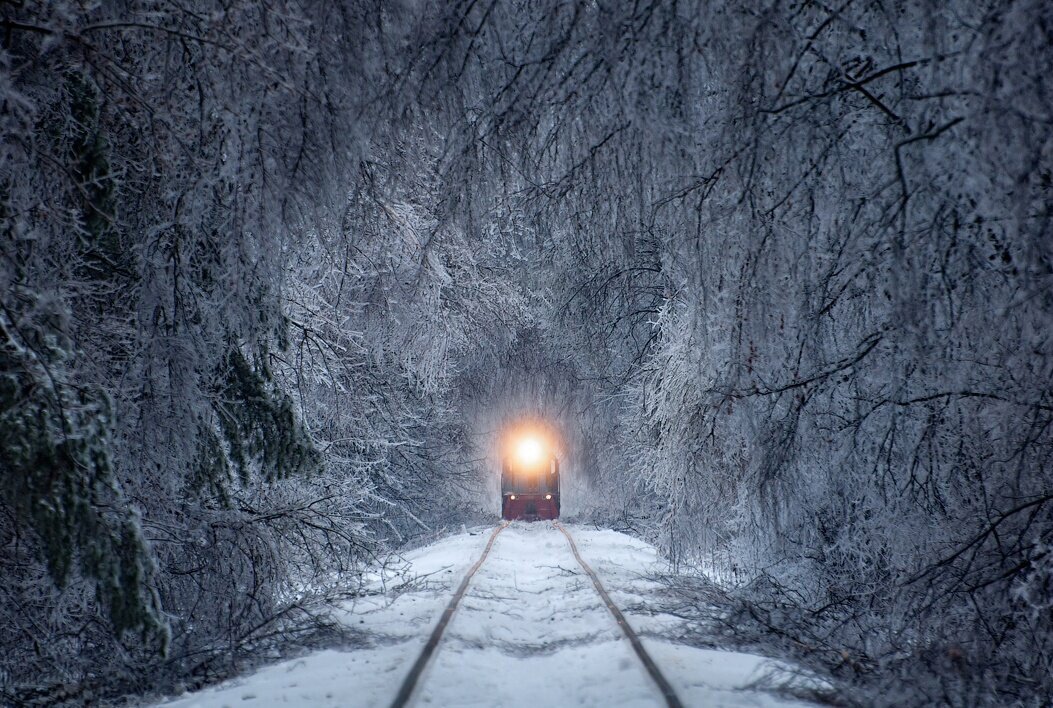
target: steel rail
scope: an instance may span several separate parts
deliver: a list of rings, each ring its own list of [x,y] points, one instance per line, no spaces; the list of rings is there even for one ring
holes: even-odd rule
[[[683,705],[671,685],[661,672],[657,665],[644,647],[639,637],[618,608],[613,602],[593,569],[584,561],[579,552],[575,542],[570,534],[560,522],[554,521],[554,526],[561,531],[568,541],[574,556],[591,580],[596,590],[623,631],[637,655],[658,687],[669,708],[683,708]]]
[[[428,662],[438,646],[446,628],[468,587],[472,578],[487,558],[498,535],[511,523],[506,521],[494,530],[481,556],[469,570],[446,607],[418,657],[403,682],[397,695],[391,704],[392,708],[402,708],[407,705]]]

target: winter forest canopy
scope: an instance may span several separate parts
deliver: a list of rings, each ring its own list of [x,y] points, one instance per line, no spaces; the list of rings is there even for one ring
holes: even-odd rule
[[[899,0],[648,2],[277,0],[29,0],[0,7],[0,703],[98,700],[223,677],[260,652],[335,640],[324,611],[384,552],[453,527],[496,519],[494,440],[500,422],[525,413],[549,419],[565,438],[566,512],[655,541],[685,578],[708,567],[736,580],[727,588],[729,634],[821,673],[848,704],[1036,704],[1053,691],[1053,10],[1047,0]]]

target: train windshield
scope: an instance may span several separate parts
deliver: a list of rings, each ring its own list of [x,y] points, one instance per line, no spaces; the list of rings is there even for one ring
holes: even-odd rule
[[[502,478],[502,492],[507,493],[557,493],[559,484],[558,471],[558,466],[554,457],[550,457],[538,459],[536,464],[529,465],[517,464],[518,460],[509,458],[505,463]]]

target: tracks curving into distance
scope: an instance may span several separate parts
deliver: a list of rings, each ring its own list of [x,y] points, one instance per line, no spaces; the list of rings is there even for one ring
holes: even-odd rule
[[[444,633],[473,577],[486,560],[497,537],[511,522],[505,521],[494,530],[481,556],[466,574],[441,616],[423,648],[403,682],[392,704],[392,708],[402,708],[409,704],[425,668],[438,647]],[[668,708],[684,708],[674,690],[644,647],[639,637],[610,597],[593,569],[583,560],[569,531],[557,520],[552,523],[566,538],[574,557],[591,580],[595,589],[630,643],[634,651],[657,686]]]

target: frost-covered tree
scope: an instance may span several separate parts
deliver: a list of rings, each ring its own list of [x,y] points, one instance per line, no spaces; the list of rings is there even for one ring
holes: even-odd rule
[[[479,188],[500,179],[515,208],[552,248],[543,280],[552,291],[550,364],[568,358],[567,380],[590,380],[589,447],[601,440],[603,486],[646,497],[642,521],[675,559],[723,558],[754,579],[741,593],[757,626],[809,649],[818,666],[865,685],[899,676],[888,700],[1019,701],[1049,689],[1049,625],[1041,610],[1051,525],[1049,367],[1050,103],[1043,76],[1050,63],[1049,10],[1039,2],[1010,3],[674,4],[649,5],[500,3],[449,10],[451,34],[425,61],[464,96],[466,147],[450,166],[480,177]]]

